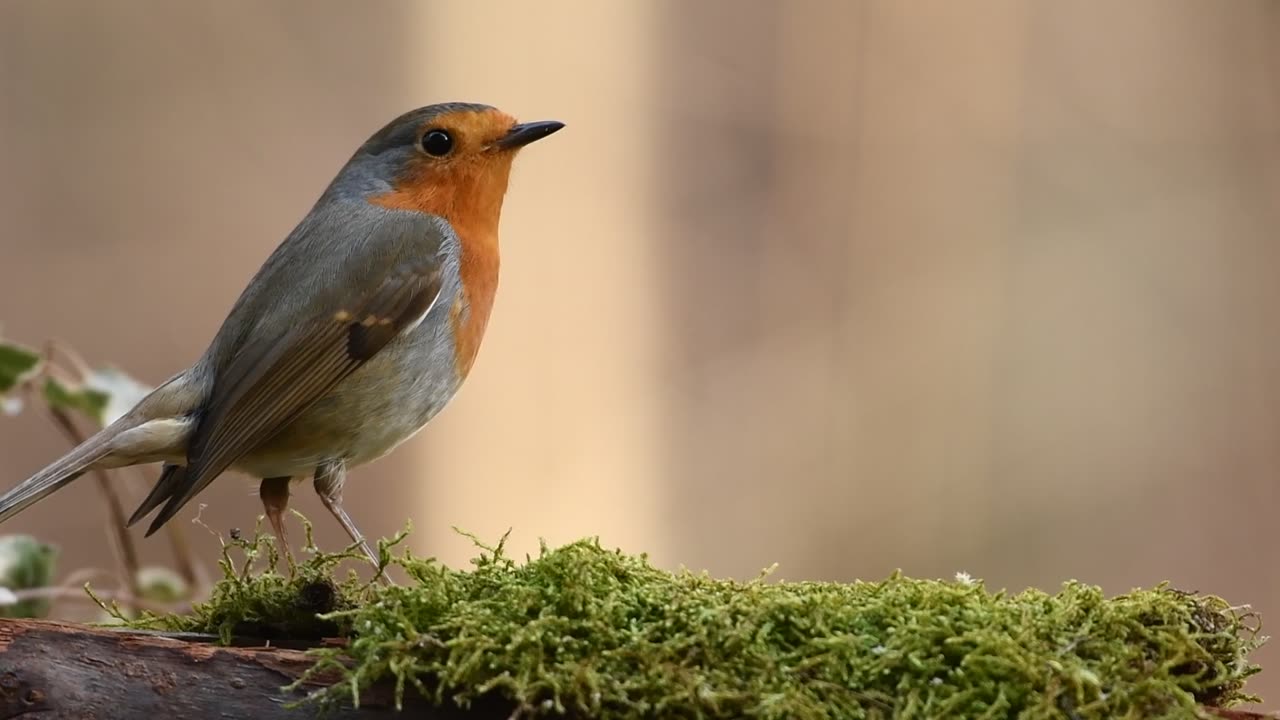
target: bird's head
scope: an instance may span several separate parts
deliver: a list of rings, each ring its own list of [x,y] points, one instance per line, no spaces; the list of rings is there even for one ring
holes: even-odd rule
[[[511,116],[486,104],[446,103],[422,107],[403,114],[372,135],[357,151],[335,181],[333,187],[359,194],[368,202],[391,208],[411,210],[441,216],[457,224],[491,224],[496,227],[514,158],[522,147],[562,129],[563,123],[552,121],[519,123]]]

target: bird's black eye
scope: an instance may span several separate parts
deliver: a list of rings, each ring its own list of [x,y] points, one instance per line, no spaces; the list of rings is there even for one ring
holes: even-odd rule
[[[453,139],[449,133],[440,129],[433,129],[424,134],[421,141],[421,145],[424,151],[430,155],[440,157],[446,155],[452,150],[454,143]]]

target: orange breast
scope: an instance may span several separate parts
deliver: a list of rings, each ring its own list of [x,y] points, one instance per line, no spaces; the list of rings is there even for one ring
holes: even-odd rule
[[[463,291],[450,311],[456,345],[456,369],[459,379],[465,378],[473,365],[490,316],[498,283],[499,261],[498,226],[511,163],[511,154],[474,153],[447,164],[433,165],[431,160],[420,158],[412,161],[397,179],[392,191],[369,198],[369,202],[385,207],[433,214],[449,220],[460,242],[460,273]]]
[[[443,217],[449,221],[458,238],[460,246],[460,274],[462,292],[451,308],[450,317],[456,345],[455,367],[459,380],[466,379],[477,355],[494,302],[498,281],[500,256],[497,229],[499,212],[497,208],[458,203],[455,193],[440,192],[440,188],[424,183],[414,187],[402,188],[369,199],[371,203],[390,208],[432,213]]]
[[[463,238],[460,265],[460,272],[463,288],[462,297],[458,298],[451,309],[451,319],[456,346],[455,365],[459,380],[466,379],[477,355],[495,299],[499,272],[499,258],[497,232],[486,232],[459,227],[455,227],[459,237]]]

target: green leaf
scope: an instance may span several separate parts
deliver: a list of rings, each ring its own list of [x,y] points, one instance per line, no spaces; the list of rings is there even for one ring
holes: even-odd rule
[[[46,401],[54,409],[68,410],[82,413],[100,424],[102,420],[110,398],[107,394],[101,391],[86,387],[74,387],[66,385],[54,378],[48,377],[45,381],[43,390]]]
[[[37,351],[18,344],[0,340],[0,394],[7,393],[33,373],[38,371],[41,361],[41,356]]]
[[[90,372],[83,384],[74,386],[63,383],[53,378],[47,378],[44,387],[44,396],[50,407],[82,413],[101,426],[109,425],[127,412],[152,390],[116,368],[103,368]]]
[[[41,542],[28,535],[0,535],[0,588],[11,590],[45,587],[51,584],[56,564],[57,552],[55,547]],[[49,603],[48,599],[36,599],[0,605],[0,617],[43,617],[48,611]]]

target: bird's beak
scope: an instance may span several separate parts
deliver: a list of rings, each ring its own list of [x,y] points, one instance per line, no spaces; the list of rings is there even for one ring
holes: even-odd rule
[[[494,148],[500,150],[510,150],[519,148],[550,135],[564,127],[564,123],[556,121],[538,121],[536,122],[522,123],[512,126],[505,135],[492,144]]]

